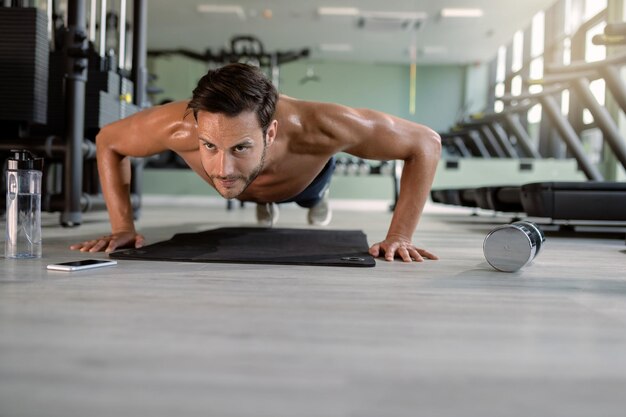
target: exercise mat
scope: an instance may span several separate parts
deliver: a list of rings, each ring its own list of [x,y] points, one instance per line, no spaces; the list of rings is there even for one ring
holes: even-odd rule
[[[140,248],[119,250],[108,255],[116,259],[172,261],[181,262],[208,262],[307,265],[361,267],[375,267],[375,260],[368,252],[367,236],[361,231],[353,230],[332,230],[273,228],[219,228],[196,233],[177,234],[170,240],[156,243]]]

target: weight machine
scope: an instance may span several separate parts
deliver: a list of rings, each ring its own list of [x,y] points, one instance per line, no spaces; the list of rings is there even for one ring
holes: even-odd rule
[[[107,10],[107,0],[91,0],[88,8],[86,0],[67,0],[67,17],[59,12],[58,1],[48,1],[47,10],[29,7],[31,2],[12,2],[13,7],[0,7],[0,49],[3,58],[0,64],[0,71],[4,78],[0,92],[0,154],[4,158],[10,149],[27,149],[46,159],[42,192],[42,211],[61,212],[60,223],[64,226],[77,226],[82,223],[82,212],[105,209],[105,205],[99,184],[95,156],[95,137],[102,126],[127,116],[149,105],[146,94],[147,71],[146,64],[147,0],[133,0],[132,48],[127,48],[126,0],[120,0],[119,20],[114,19],[118,12]],[[131,202],[137,218],[140,210],[142,159],[135,159],[132,164]],[[132,65],[130,72],[126,68],[126,59],[130,54]],[[107,45],[106,40],[117,39],[117,45]],[[110,35],[117,26],[118,37]],[[0,198],[4,199],[5,193],[1,191]]]

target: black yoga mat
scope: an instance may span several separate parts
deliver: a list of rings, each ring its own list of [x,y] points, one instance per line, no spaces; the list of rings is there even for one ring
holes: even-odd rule
[[[310,265],[360,267],[375,267],[375,260],[368,252],[367,236],[361,231],[346,230],[293,229],[283,228],[220,228],[196,233],[176,234],[172,239],[136,249],[125,249],[111,253],[109,257],[119,259],[173,261],[182,262],[209,262]]]

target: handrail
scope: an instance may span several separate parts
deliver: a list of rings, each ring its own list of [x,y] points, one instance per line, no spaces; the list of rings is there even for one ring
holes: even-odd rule
[[[602,77],[597,71],[585,71],[581,72],[558,74],[545,76],[540,79],[527,79],[523,82],[528,85],[543,85],[541,86],[564,83],[568,83],[576,79],[581,78],[585,78],[591,81]]]
[[[506,116],[506,113],[512,114],[527,111],[534,107],[536,103],[528,102],[523,104],[519,104],[505,108],[502,112],[477,113],[471,114],[469,120],[463,121],[463,125],[467,126],[474,123],[479,124],[485,122],[489,122],[494,120],[498,120]]]
[[[567,85],[561,84],[557,84],[549,88],[544,88],[543,91],[535,93],[523,93],[519,95],[505,95],[497,99],[504,102],[508,102],[530,100],[538,99],[538,98],[555,94],[567,88]]]
[[[613,23],[608,23],[604,29],[604,33],[608,36],[626,36],[626,22],[615,22]]]
[[[609,57],[603,60],[590,62],[580,61],[573,62],[568,65],[548,65],[544,67],[544,72],[549,73],[558,73],[562,74],[567,73],[579,73],[593,70],[597,70],[608,65],[622,65],[626,64],[626,53]]]
[[[620,35],[611,35],[611,36],[604,34],[598,34],[593,36],[592,41],[593,45],[604,46],[609,46],[622,45],[626,44],[626,36]]]

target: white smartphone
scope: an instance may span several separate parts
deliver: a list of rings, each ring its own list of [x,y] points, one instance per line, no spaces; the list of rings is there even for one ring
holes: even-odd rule
[[[77,271],[89,269],[116,265],[118,261],[112,260],[108,260],[89,259],[83,260],[73,261],[47,265],[47,269],[51,270],[66,271]]]

